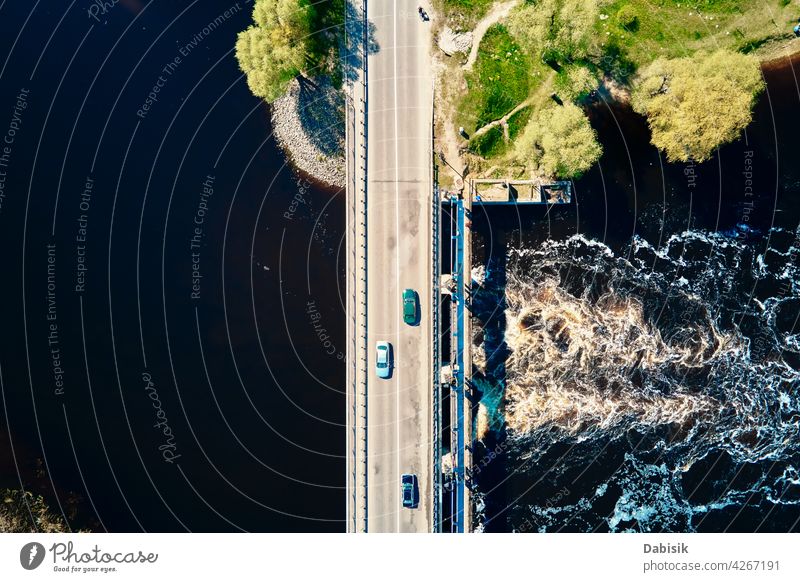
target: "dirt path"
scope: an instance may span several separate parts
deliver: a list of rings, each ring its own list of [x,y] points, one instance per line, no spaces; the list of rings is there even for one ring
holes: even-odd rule
[[[529,98],[518,105],[508,113],[501,118],[490,122],[478,129],[473,133],[472,138],[477,137],[485,133],[497,125],[502,125],[505,133],[507,137],[507,125],[508,119],[519,111],[531,104],[532,99]]]
[[[511,0],[506,2],[496,3],[485,17],[478,23],[473,31],[473,39],[471,49],[467,61],[463,67],[466,70],[470,70],[477,58],[479,45],[488,28],[502,19],[507,17],[519,0]]]
[[[466,143],[458,134],[453,121],[455,112],[452,110],[452,106],[446,101],[437,103],[437,108],[443,119],[440,136],[440,151],[445,155],[449,165],[455,167],[455,171],[447,165],[442,168],[453,180],[453,186],[457,191],[465,186],[458,175],[465,175],[468,170],[461,149]],[[503,2],[496,2],[487,14],[476,26],[473,31],[473,43],[466,63],[461,69],[470,70],[477,58],[478,48],[482,39],[489,27],[506,17],[519,2],[519,0],[507,0]],[[524,103],[507,115],[504,119],[516,112],[520,108],[524,107]],[[441,81],[442,74],[446,74],[444,70],[439,70],[437,75]],[[490,125],[502,124],[503,119],[494,122]],[[487,132],[489,127],[480,129]]]

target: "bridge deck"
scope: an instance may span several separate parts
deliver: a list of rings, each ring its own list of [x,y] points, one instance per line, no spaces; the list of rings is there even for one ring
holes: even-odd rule
[[[432,89],[429,26],[416,18],[416,3],[412,0],[366,0],[369,55],[366,64],[366,103],[353,99],[353,117],[366,110],[365,164],[355,163],[355,173],[362,176],[348,183],[348,204],[358,205],[360,183],[365,185],[365,225],[348,229],[348,248],[357,264],[361,246],[366,257],[364,280],[358,282],[358,265],[350,288],[359,296],[350,303],[357,312],[354,323],[348,328],[355,366],[347,383],[354,396],[349,406],[348,454],[352,468],[348,472],[348,527],[349,531],[392,532],[429,532],[435,529],[433,505],[433,460],[434,312],[433,253],[434,209],[431,152]],[[375,342],[387,341],[393,346],[394,368],[389,379],[378,378],[375,371]],[[415,509],[402,508],[400,481],[404,472],[418,475],[420,505]],[[406,287],[418,291],[420,314],[418,325],[408,325],[402,320],[401,295]],[[366,303],[361,303],[362,289]]]

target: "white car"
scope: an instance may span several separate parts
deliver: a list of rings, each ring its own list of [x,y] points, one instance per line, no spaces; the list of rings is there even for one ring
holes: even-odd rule
[[[384,341],[380,341],[376,343],[376,372],[378,377],[385,379],[391,377],[392,363],[392,354],[391,343]]]

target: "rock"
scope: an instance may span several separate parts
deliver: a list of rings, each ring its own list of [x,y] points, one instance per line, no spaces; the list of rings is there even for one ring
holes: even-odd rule
[[[451,56],[456,53],[468,53],[472,45],[473,37],[472,32],[456,32],[446,26],[442,30],[437,40],[438,47],[447,55]]]
[[[344,187],[346,182],[344,150],[344,133],[345,121],[343,93],[332,86],[328,78],[323,77],[312,80],[292,81],[286,94],[273,102],[271,108],[272,125],[275,138],[287,154],[295,168],[328,185]]]

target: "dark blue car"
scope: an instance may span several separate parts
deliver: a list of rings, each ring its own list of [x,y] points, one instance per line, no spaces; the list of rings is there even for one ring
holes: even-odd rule
[[[417,507],[419,502],[419,494],[417,478],[416,474],[403,474],[401,480],[401,485],[402,503],[403,507],[413,509]]]

